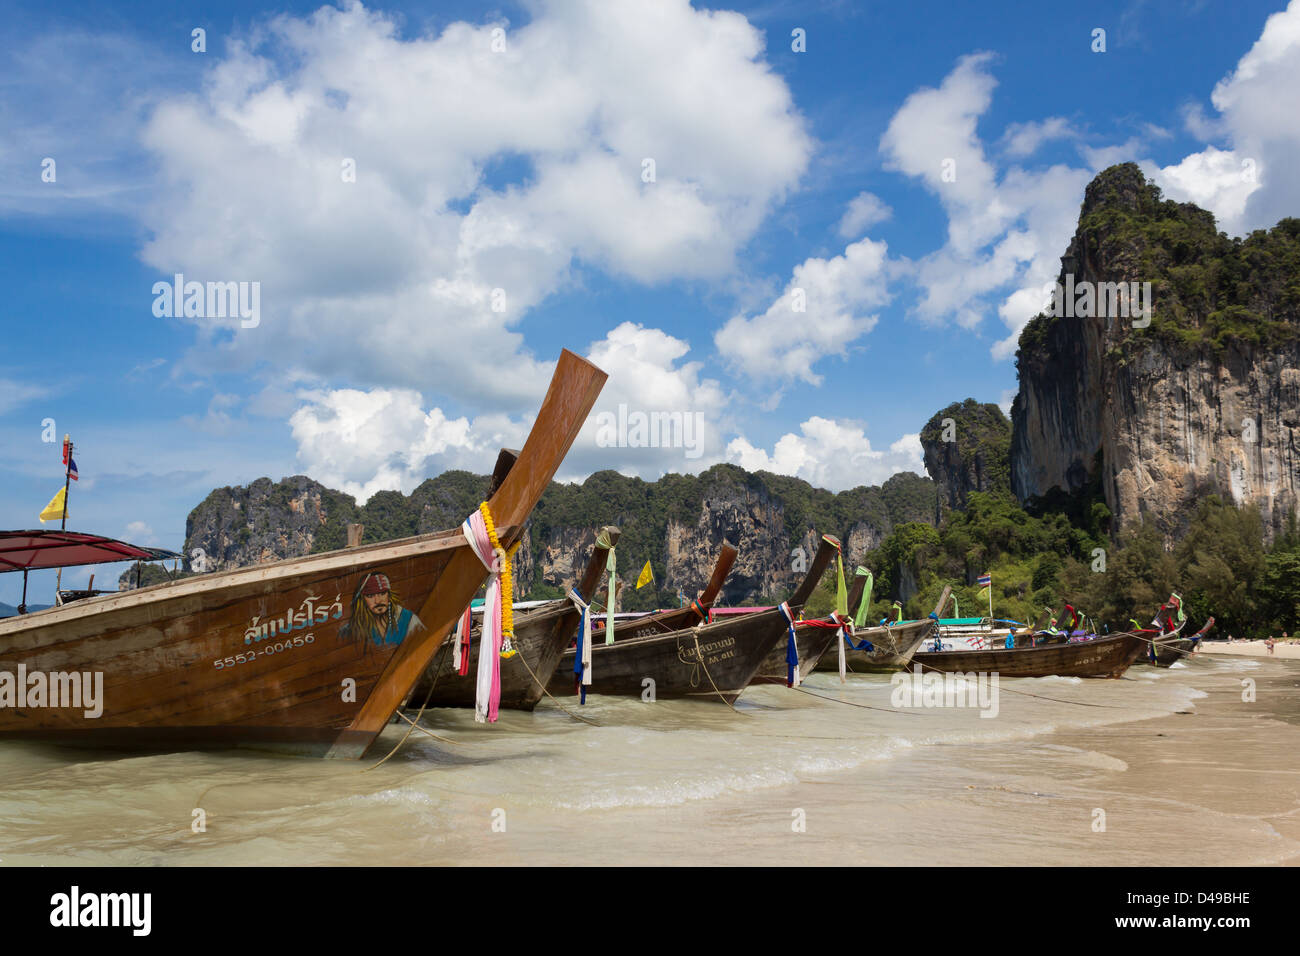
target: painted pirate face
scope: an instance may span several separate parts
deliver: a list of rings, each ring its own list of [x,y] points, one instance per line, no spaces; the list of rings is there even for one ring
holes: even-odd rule
[[[379,593],[363,595],[363,599],[369,611],[373,614],[381,617],[387,615],[389,610],[390,598],[390,593],[387,589]]]
[[[382,617],[388,614],[390,603],[390,584],[386,574],[374,573],[368,576],[362,588],[362,597],[368,610],[374,615]]]

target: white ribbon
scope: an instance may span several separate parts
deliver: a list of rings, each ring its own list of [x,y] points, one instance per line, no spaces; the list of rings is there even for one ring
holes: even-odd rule
[[[475,722],[495,721],[500,687],[499,677],[502,617],[502,597],[500,583],[500,573],[502,566],[502,554],[492,547],[481,511],[474,511],[462,525],[462,532],[473,552],[481,561],[489,574],[482,626],[476,685]]]
[[[584,602],[576,588],[571,588],[568,597],[580,614],[581,620],[581,658],[582,672],[581,683],[589,687],[592,682],[592,652],[591,629],[591,616],[589,612],[589,604]]]

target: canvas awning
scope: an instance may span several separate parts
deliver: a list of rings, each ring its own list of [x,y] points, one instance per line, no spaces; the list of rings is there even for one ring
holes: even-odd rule
[[[134,560],[150,561],[180,559],[183,555],[167,550],[137,546],[103,536],[79,532],[56,530],[29,530],[25,531],[0,531],[0,572],[37,570]]]

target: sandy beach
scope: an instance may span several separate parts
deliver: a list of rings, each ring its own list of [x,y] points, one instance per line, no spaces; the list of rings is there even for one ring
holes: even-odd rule
[[[1272,656],[1263,640],[1240,640],[1231,642],[1223,641],[1203,641],[1198,653],[1216,655],[1229,655],[1259,657],[1272,657],[1280,659],[1293,659],[1300,660],[1300,642],[1283,642],[1279,640],[1275,643]]]

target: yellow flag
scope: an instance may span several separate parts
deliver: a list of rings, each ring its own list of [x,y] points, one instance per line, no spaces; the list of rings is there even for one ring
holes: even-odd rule
[[[653,580],[651,565],[649,561],[647,561],[636,582],[636,588],[639,589],[646,584],[651,583]]]
[[[65,516],[66,510],[66,488],[59,490],[46,506],[39,516],[39,520],[43,521],[61,519]]]

